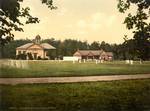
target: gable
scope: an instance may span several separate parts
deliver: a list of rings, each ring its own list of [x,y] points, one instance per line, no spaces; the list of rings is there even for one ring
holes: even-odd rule
[[[29,43],[25,44],[16,48],[18,50],[25,50],[34,44],[32,43]]]
[[[39,45],[45,49],[57,49],[51,45],[47,43],[43,43]]]
[[[90,53],[89,51],[88,56],[94,56],[94,55],[91,51]]]
[[[39,45],[38,44],[34,44],[30,46],[30,48],[29,46],[27,50],[37,49],[42,50],[44,49]]]
[[[106,56],[107,55],[106,52],[103,51],[101,54],[101,56]]]
[[[74,53],[74,56],[81,56],[81,55],[78,51]]]

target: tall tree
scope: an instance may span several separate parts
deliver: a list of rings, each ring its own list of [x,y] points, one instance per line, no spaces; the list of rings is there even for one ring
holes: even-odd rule
[[[91,43],[90,48],[90,49],[95,50],[100,50],[100,43],[96,41],[95,41]]]
[[[31,40],[26,39],[23,39],[19,40],[14,40],[8,44],[5,45],[4,49],[3,58],[11,58],[15,59],[16,57],[16,48],[27,43],[31,42]]]
[[[149,23],[150,15],[150,0],[117,0],[119,1],[118,4],[118,8],[121,13],[123,13],[127,12],[127,10],[131,8],[132,5],[136,6],[137,10],[136,10],[135,14],[134,14],[130,12],[126,18],[125,17],[124,24],[126,24],[127,29],[133,29],[134,31],[133,30],[134,35],[133,38],[134,44],[136,48],[135,47],[136,51],[137,55],[138,53],[139,58],[143,59],[144,60],[150,59],[150,21]]]
[[[34,17],[29,13],[30,9],[29,7],[23,7],[19,4],[24,1],[22,0],[0,0],[0,45],[2,50],[3,50],[3,46],[13,40],[14,36],[13,31],[23,31],[23,30],[22,26],[26,24],[35,23],[39,23],[39,19],[36,17]],[[56,7],[53,6],[53,0],[41,0],[41,2],[45,4],[51,9],[55,9]],[[20,18],[24,18],[25,20],[25,22],[21,21]]]
[[[100,49],[102,49],[106,51],[111,51],[111,48],[110,44],[109,44],[104,41],[102,41],[100,45]]]

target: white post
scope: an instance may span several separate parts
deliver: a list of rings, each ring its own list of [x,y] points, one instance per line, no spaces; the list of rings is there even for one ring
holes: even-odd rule
[[[142,64],[142,60],[140,58],[140,64]]]
[[[96,65],[98,63],[97,59],[96,61]]]
[[[126,65],[127,64],[130,64],[130,60],[125,60]]]
[[[130,60],[130,64],[133,65],[133,60]]]
[[[73,64],[75,64],[75,61],[73,59]]]

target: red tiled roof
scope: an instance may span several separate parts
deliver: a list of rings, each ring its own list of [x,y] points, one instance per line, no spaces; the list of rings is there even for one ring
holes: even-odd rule
[[[86,56],[90,54],[90,55],[93,54],[93,56],[98,56],[104,51],[102,50],[79,50],[73,55],[77,55],[75,54],[79,53],[83,56]]]
[[[102,50],[79,50],[73,54],[75,55],[73,56],[80,56],[78,55],[83,56],[89,56],[87,55],[94,56],[100,56],[101,54],[109,56],[113,56],[113,53],[111,52],[106,52]]]

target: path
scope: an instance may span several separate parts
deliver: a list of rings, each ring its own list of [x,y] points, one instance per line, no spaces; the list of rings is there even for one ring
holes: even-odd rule
[[[139,74],[135,75],[119,75],[103,76],[94,76],[78,77],[50,77],[34,78],[0,78],[0,84],[13,84],[11,85],[18,84],[26,84],[41,83],[68,83],[81,82],[85,82],[100,81],[108,81],[121,80],[136,79],[143,79],[150,78],[150,74]]]

